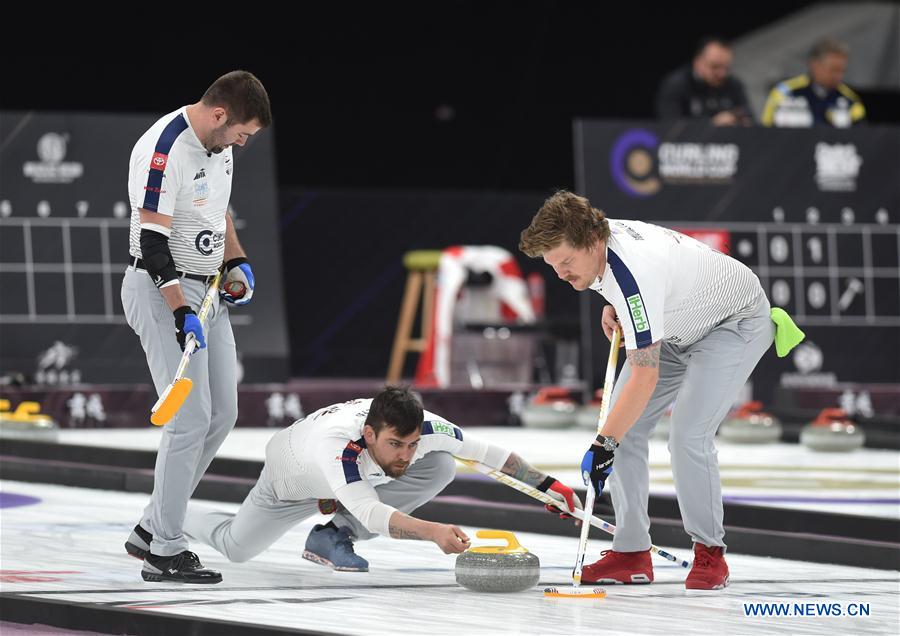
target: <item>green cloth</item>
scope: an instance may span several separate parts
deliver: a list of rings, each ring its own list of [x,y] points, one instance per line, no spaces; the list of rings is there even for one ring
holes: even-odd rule
[[[778,357],[784,357],[798,344],[803,341],[805,337],[805,333],[797,327],[787,312],[780,308],[776,307],[771,309],[771,319],[776,324],[775,344]]]

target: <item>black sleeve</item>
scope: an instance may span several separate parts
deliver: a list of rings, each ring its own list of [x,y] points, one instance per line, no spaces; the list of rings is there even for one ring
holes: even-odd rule
[[[751,108],[742,82],[737,78],[733,76],[733,100],[735,104],[735,109],[741,117],[745,119],[747,124],[754,124],[756,121]]]
[[[169,281],[179,278],[175,266],[168,244],[168,237],[158,232],[142,228],[140,235],[140,244],[144,266],[156,286],[160,287]]]
[[[680,69],[667,75],[661,83],[656,98],[656,113],[658,118],[666,120],[685,118],[690,114],[684,112],[684,105],[687,89],[685,83],[683,71]]]

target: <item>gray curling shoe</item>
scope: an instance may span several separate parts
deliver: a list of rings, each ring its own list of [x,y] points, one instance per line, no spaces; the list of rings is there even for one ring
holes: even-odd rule
[[[316,525],[308,536],[302,558],[329,567],[337,571],[358,572],[368,572],[368,562],[354,552],[352,539],[349,530],[345,528],[336,529],[326,525]]]

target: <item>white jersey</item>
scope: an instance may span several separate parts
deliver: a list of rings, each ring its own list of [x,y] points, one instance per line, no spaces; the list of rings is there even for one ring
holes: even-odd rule
[[[140,246],[140,208],[172,217],[169,248],[178,271],[203,275],[215,274],[223,261],[227,210],[231,191],[233,167],[232,149],[228,147],[218,154],[211,154],[203,146],[190,124],[185,106],[158,120],[137,142],[132,151],[129,169],[129,194],[131,209],[130,238],[130,255],[142,258]]]
[[[363,435],[363,429],[372,399],[357,399],[323,408],[276,434],[267,445],[265,471],[278,499],[282,501],[296,501],[312,499],[336,499],[371,532],[385,535],[389,534],[389,519],[396,509],[379,501],[375,487],[392,480],[370,456]],[[420,441],[412,459],[413,463],[431,451],[446,451],[457,457],[478,461],[499,469],[508,459],[509,453],[474,437],[437,415],[425,410]]]
[[[638,221],[609,220],[611,234],[607,243],[607,263],[605,271],[591,286],[614,306],[622,327],[627,350],[642,348],[663,339],[680,346],[689,345],[701,339],[726,318],[751,315],[764,292],[758,278],[747,266],[701,242],[673,230]]]

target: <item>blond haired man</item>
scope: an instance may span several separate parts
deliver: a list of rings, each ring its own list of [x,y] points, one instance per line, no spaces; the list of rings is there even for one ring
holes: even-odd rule
[[[689,237],[662,227],[638,221],[609,220],[585,198],[563,190],[548,198],[521,236],[520,249],[530,257],[540,257],[577,291],[594,290],[611,303],[603,309],[602,326],[608,338],[621,327],[628,360],[613,389],[610,416],[581,461],[585,484],[601,493],[608,479],[618,525],[612,547],[601,560],[584,568],[584,582],[649,583],[653,580],[647,507],[649,492],[648,440],[660,417],[675,398],[669,443],[677,497],[685,528],[694,541],[695,562],[685,584],[688,589],[723,589],[728,583],[729,572],[724,557],[725,550],[721,490],[714,440],[716,430],[763,353],[775,338],[769,303],[756,275],[745,265]]]

